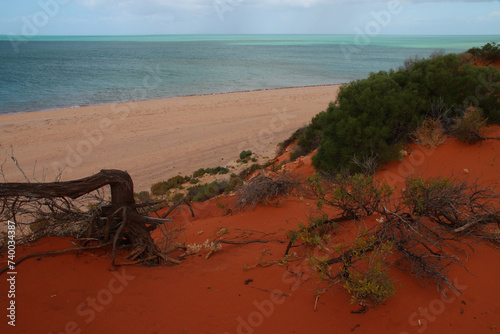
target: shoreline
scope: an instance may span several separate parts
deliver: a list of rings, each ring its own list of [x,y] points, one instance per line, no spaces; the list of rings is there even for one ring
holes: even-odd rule
[[[326,109],[329,103],[336,98],[340,85],[313,86],[272,89],[204,95],[196,95],[135,102],[130,102],[0,115],[0,142],[7,151],[12,144],[15,157],[27,175],[40,181],[52,182],[61,170],[62,179],[66,181],[88,176],[102,169],[118,169],[127,170],[133,178],[136,192],[149,189],[152,184],[180,174],[185,175],[201,168],[225,166],[234,162],[242,150],[250,150],[264,157],[273,158],[277,144],[290,136],[296,129],[309,123],[316,114]],[[3,169],[8,182],[24,182],[22,174],[10,160],[6,162]],[[4,151],[1,159],[6,159]]]
[[[69,110],[90,107],[97,107],[108,106],[117,104],[138,103],[150,101],[160,101],[164,100],[180,98],[189,97],[197,97],[241,93],[259,92],[264,91],[281,90],[303,88],[323,87],[338,86],[349,84],[349,81],[344,83],[334,84],[320,84],[316,85],[296,86],[273,88],[268,88],[238,91],[234,91],[215,93],[193,94],[176,96],[159,98],[143,100],[134,100],[97,104],[79,105],[56,108],[36,110],[22,111],[16,111],[4,113],[0,113],[0,117],[6,115],[12,115],[28,113],[51,112],[49,111]]]

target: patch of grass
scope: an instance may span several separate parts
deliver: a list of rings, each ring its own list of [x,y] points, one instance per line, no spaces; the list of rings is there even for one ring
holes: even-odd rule
[[[213,175],[223,175],[229,173],[229,169],[228,168],[219,166],[220,167],[210,168],[201,168],[193,173],[193,178],[197,178],[202,177],[206,174]]]
[[[189,188],[188,187],[187,200],[195,202],[202,202],[219,195],[224,193],[229,183],[226,181],[217,181],[217,180],[207,184],[199,185]]]
[[[166,181],[159,182],[151,186],[151,192],[152,194],[157,196],[164,195],[170,190],[174,188],[181,188],[182,186],[186,181],[184,177],[178,175],[178,176],[173,177]]]

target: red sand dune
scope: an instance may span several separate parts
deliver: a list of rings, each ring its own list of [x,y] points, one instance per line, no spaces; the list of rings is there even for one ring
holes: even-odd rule
[[[271,240],[268,244],[223,245],[223,249],[205,260],[206,250],[188,258],[180,265],[150,268],[139,266],[112,268],[109,251],[87,252],[28,260],[18,266],[16,281],[16,330],[7,325],[5,304],[8,288],[5,274],[1,275],[0,290],[2,310],[0,333],[280,333],[490,333],[500,329],[500,287],[498,283],[500,252],[481,244],[463,260],[470,272],[453,266],[449,273],[464,295],[440,295],[434,286],[422,284],[401,271],[390,269],[400,288],[385,304],[362,315],[350,313],[360,307],[349,303],[349,296],[340,288],[335,287],[318,297],[315,311],[316,291],[324,287],[308,269],[307,260],[291,262],[286,266],[252,267],[259,262],[282,258],[287,245]],[[295,197],[288,197],[277,206],[259,206],[254,210],[227,215],[215,201],[193,204],[197,217],[178,216],[176,222],[185,228],[184,237],[188,244],[204,242],[225,227],[230,231],[223,238],[242,241],[263,238],[274,240],[288,241],[285,232],[307,221],[308,202]],[[402,177],[410,173],[426,176],[468,176],[486,184],[498,183],[500,179],[500,141],[491,140],[471,146],[449,138],[445,144],[431,151],[412,145],[409,149],[410,155],[403,160],[388,163],[378,175],[399,186]],[[46,238],[29,247],[18,247],[18,254],[75,247],[67,239]],[[310,158],[306,157],[294,164],[302,173],[311,173]],[[356,233],[352,222],[344,225],[344,234]],[[492,127],[492,135],[500,136],[500,127]],[[230,204],[231,198],[216,202]]]

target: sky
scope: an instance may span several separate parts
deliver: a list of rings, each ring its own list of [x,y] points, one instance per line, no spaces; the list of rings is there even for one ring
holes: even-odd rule
[[[469,0],[459,1],[435,0],[240,0],[0,0],[0,35],[14,34],[27,36],[42,35],[153,35],[176,34],[355,34],[360,33],[430,35],[471,35],[500,34],[500,0]]]

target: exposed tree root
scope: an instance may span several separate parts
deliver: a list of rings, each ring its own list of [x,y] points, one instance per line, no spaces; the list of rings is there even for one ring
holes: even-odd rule
[[[119,249],[126,248],[131,250],[126,258],[134,263],[142,263],[146,265],[158,265],[163,262],[177,264],[181,262],[164,255],[151,236],[151,232],[161,225],[174,222],[170,219],[165,219],[173,210],[183,203],[187,203],[184,199],[178,202],[160,218],[149,217],[139,213],[137,209],[145,206],[135,204],[132,180],[127,172],[116,170],[104,170],[92,176],[74,181],[46,183],[0,183],[0,198],[4,200],[2,212],[8,211],[12,220],[17,223],[18,217],[29,215],[36,217],[42,217],[40,221],[46,224],[50,219],[60,224],[72,225],[81,222],[80,233],[83,238],[83,246],[77,249],[94,249],[86,246],[92,240],[100,241],[104,245],[112,245],[112,265],[120,265],[116,260]],[[73,205],[72,201],[107,185],[111,186],[111,201],[107,204],[103,203],[86,212]],[[192,215],[194,213],[188,203]]]

